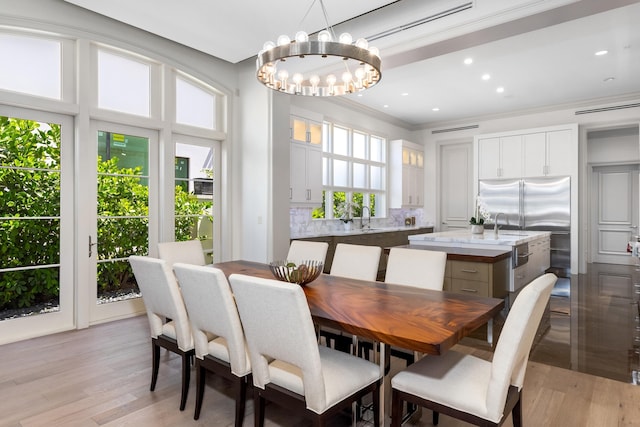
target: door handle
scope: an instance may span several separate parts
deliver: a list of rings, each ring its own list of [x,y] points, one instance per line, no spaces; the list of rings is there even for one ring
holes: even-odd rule
[[[97,245],[97,242],[93,242],[92,244],[92,239],[90,235],[88,241],[89,239],[88,246],[89,253],[88,255],[90,259],[92,256],[92,247]]]

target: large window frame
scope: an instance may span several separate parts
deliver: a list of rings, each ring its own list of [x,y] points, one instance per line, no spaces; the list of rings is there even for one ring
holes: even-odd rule
[[[95,190],[95,150],[92,146],[95,140],[94,123],[110,123],[116,130],[134,127],[154,135],[155,170],[154,213],[156,221],[149,233],[148,254],[157,257],[157,242],[174,240],[173,230],[174,204],[173,190],[175,166],[174,155],[174,136],[179,134],[191,138],[196,138],[203,144],[217,147],[220,161],[221,143],[227,139],[229,91],[217,89],[208,78],[192,74],[189,70],[154,51],[115,40],[106,40],[102,37],[73,36],[34,29],[5,26],[0,29],[3,34],[48,39],[60,44],[60,99],[34,95],[17,87],[0,89],[0,108],[22,106],[48,114],[68,115],[69,122],[65,126],[65,134],[70,140],[66,158],[74,169],[67,175],[73,182],[67,187],[73,189],[65,195],[63,215],[71,220],[73,231],[64,233],[66,253],[72,255],[71,268],[65,270],[65,282],[72,286],[71,301],[65,306],[72,307],[69,323],[57,327],[55,331],[86,327],[91,324],[141,313],[141,303],[133,310],[115,311],[106,310],[95,317],[94,271],[88,253],[88,243],[96,241],[95,224],[91,223],[92,215],[86,214],[96,207],[86,203],[86,195]],[[140,115],[98,107],[98,53],[101,50],[139,62],[149,67],[149,115]],[[176,122],[176,82],[177,78],[213,95],[213,126],[206,128]],[[40,332],[31,327],[17,328],[14,324],[11,328],[17,332],[8,339],[14,341],[49,333],[44,329]],[[214,244],[215,261],[222,259],[219,225]],[[218,165],[217,176],[225,172]],[[221,198],[221,191],[216,191],[217,196]],[[222,219],[218,213],[217,222]]]
[[[367,207],[372,217],[383,218],[387,216],[387,205],[388,143],[387,139],[372,132],[329,121],[323,121],[323,191],[324,219],[339,219],[339,205],[344,201],[354,203],[353,217],[362,217],[364,208]]]

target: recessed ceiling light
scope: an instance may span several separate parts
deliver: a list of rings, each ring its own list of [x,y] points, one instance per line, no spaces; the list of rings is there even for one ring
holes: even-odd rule
[[[441,110],[439,109],[441,108],[435,107],[431,109],[433,110],[432,111],[436,112]]]
[[[358,97],[362,97],[364,95],[362,93],[358,93],[357,95]]]
[[[389,106],[390,105],[386,104],[382,106],[385,108],[389,108]]]
[[[407,96],[410,94],[407,92],[405,92],[400,95],[402,96]]]
[[[595,55],[598,56],[602,56],[607,54],[609,52],[606,50],[602,50],[595,52]]]
[[[473,63],[473,59],[471,58],[465,58],[467,59],[463,59],[465,60],[463,61],[465,65],[469,65]]]
[[[504,87],[498,87],[496,90],[497,93],[503,93],[505,91]]]
[[[483,74],[481,78],[482,78],[482,80],[486,81],[490,79],[491,78],[490,74],[486,73],[484,74]]]
[[[610,82],[615,80],[615,77],[608,77],[604,79],[603,78],[603,82]]]

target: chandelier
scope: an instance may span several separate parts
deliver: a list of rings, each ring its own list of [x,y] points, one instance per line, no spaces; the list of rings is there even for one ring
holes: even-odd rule
[[[376,85],[381,79],[379,50],[369,46],[365,38],[357,39],[354,44],[352,36],[348,33],[343,33],[337,38],[329,25],[325,8],[322,0],[320,1],[327,27],[312,38],[304,31],[299,31],[292,40],[287,34],[279,36],[276,43],[270,41],[266,42],[257,57],[257,80],[269,88],[286,94],[309,96],[336,96],[363,91]]]

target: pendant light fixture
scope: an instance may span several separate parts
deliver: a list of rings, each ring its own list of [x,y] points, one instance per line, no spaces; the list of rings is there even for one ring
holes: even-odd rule
[[[269,88],[286,94],[309,96],[336,96],[363,91],[376,85],[381,79],[381,61],[377,47],[368,47],[368,43],[363,37],[354,42],[350,33],[343,33],[337,38],[329,24],[323,0],[314,0],[311,5],[320,2],[327,28],[312,36],[303,31],[296,33],[293,39],[286,35],[279,36],[276,43],[270,41],[266,42],[257,57],[257,80]],[[336,68],[334,59],[339,59],[339,64]]]

